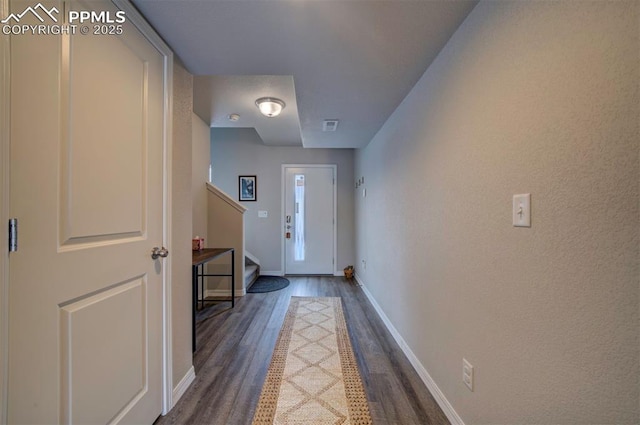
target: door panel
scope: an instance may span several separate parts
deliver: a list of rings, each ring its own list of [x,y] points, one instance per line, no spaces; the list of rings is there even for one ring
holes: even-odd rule
[[[163,243],[163,192],[164,58],[128,19],[121,35],[29,35],[11,36],[11,216],[19,218],[19,250],[10,255],[8,423],[152,423],[161,411],[162,299],[163,259],[151,260],[151,249]],[[94,1],[90,2],[65,2],[69,10],[117,11],[112,2]],[[11,11],[19,13],[31,3],[19,1],[11,3]],[[62,6],[57,2],[42,2],[46,8]]]
[[[285,274],[333,274],[334,250],[334,167],[285,167],[285,228]],[[290,237],[286,237],[287,232]]]
[[[64,423],[91,424],[104,424],[112,422],[115,416],[144,396],[147,370],[146,339],[147,328],[146,317],[146,277],[139,277],[100,293],[60,307],[62,351],[61,365]],[[104,388],[117,388],[118,391],[104,392]],[[81,387],[83,391],[73,390]]]
[[[149,85],[156,88],[159,81],[148,81],[159,76],[148,72],[148,54],[144,46],[122,42],[119,37],[107,36],[85,37],[63,37],[63,50],[69,50],[69,67],[63,66],[62,141],[62,190],[63,244],[87,242],[110,234],[110,239],[143,234],[145,230],[143,212],[146,208],[145,187],[147,140],[145,125],[148,115],[145,99]],[[96,84],[96,81],[111,81],[117,84]],[[93,196],[97,192],[101,193],[99,197]]]

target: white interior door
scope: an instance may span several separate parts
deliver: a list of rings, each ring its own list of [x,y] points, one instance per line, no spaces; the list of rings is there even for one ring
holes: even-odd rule
[[[335,188],[335,166],[304,166],[302,167],[284,167],[285,189],[285,218],[284,222],[285,252],[285,274],[333,274],[334,264]]]
[[[11,37],[11,153],[10,214],[19,220],[18,251],[10,254],[8,423],[53,424],[152,423],[162,411],[162,290],[165,260],[151,258],[151,248],[163,246],[163,190],[164,58],[128,19],[120,35],[20,35]],[[42,2],[46,9],[110,11],[112,18],[117,8],[107,1],[62,2]],[[13,1],[11,11],[18,14],[35,2]],[[26,13],[21,24],[39,22]]]

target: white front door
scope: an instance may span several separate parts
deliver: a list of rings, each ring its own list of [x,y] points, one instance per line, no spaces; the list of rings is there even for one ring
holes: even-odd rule
[[[122,34],[11,35],[11,156],[10,215],[18,219],[18,251],[10,253],[8,423],[53,424],[152,423],[162,411],[162,293],[166,259],[151,259],[151,249],[163,245],[163,188],[164,58],[128,18],[122,26]],[[63,20],[63,11],[82,10],[110,11],[112,18],[118,9],[110,2],[42,2],[45,8]],[[11,12],[19,14],[37,1],[11,1]],[[29,12],[20,23],[39,23]]]
[[[284,222],[285,252],[285,274],[333,274],[334,267],[335,185],[335,166],[319,166],[284,167],[285,189],[285,218]]]

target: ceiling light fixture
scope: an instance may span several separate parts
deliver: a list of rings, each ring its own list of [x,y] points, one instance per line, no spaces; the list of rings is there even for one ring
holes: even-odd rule
[[[285,103],[281,100],[276,98],[268,97],[264,97],[256,100],[256,105],[259,109],[262,114],[269,118],[278,116],[285,107]]]

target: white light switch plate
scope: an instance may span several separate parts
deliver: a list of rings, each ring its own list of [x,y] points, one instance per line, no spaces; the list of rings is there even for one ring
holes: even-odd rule
[[[530,194],[519,194],[513,196],[513,227],[531,227],[531,209]]]
[[[260,210],[258,212],[258,217],[261,218],[268,218],[268,211]]]

